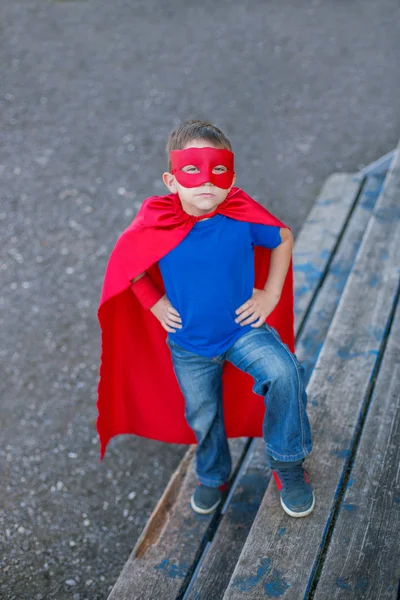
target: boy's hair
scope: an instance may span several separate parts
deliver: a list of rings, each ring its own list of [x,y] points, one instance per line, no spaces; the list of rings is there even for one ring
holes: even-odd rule
[[[170,152],[173,150],[178,150],[183,149],[188,142],[194,140],[205,140],[211,142],[214,146],[232,151],[232,146],[230,141],[224,133],[220,129],[208,122],[197,120],[191,120],[185,122],[174,129],[169,135],[166,147],[166,151],[168,155],[168,168],[171,172]]]

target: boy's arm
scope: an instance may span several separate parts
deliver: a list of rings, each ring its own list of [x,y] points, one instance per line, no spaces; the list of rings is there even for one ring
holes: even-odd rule
[[[271,250],[269,274],[264,287],[264,290],[280,298],[292,255],[294,240],[291,231],[287,228],[280,228],[281,244],[275,248]]]
[[[144,272],[132,280],[131,289],[142,305],[146,309],[151,309],[164,295],[164,293],[160,291],[151,278],[146,272]]]
[[[166,295],[158,289],[149,275],[145,272],[131,280],[132,284],[131,289],[145,309],[149,309],[160,322],[164,329],[168,332],[175,333],[177,329],[182,329],[182,321],[178,312],[171,304]]]
[[[251,298],[235,311],[238,316],[234,321],[242,326],[250,324],[253,328],[262,326],[266,319],[279,302],[292,255],[293,243],[293,236],[290,230],[286,228],[280,228],[281,243],[271,250],[271,257],[268,278],[263,289],[253,289],[253,294]]]

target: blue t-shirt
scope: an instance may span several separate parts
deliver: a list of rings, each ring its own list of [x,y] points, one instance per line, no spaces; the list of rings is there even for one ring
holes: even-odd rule
[[[206,220],[198,221],[183,241],[159,261],[159,265],[167,295],[172,305],[178,312],[182,320],[182,329],[177,329],[175,333],[168,332],[168,338],[192,353],[208,357],[214,357],[223,353],[242,335],[253,328],[250,324],[245,326],[235,323],[236,310],[252,296],[254,284],[254,245],[273,249],[281,243],[280,231],[279,227],[256,224],[235,220],[219,214]]]

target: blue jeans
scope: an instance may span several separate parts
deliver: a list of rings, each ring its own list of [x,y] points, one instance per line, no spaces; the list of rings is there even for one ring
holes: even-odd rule
[[[224,425],[222,401],[222,369],[225,360],[252,376],[255,382],[253,392],[264,397],[266,408],[263,425],[263,437],[266,444],[266,454],[276,460],[288,462],[299,460],[309,454],[312,448],[310,424],[306,412],[307,396],[304,384],[304,367],[298,362],[297,358],[281,340],[277,330],[266,324],[258,328],[254,328],[243,335],[224,353],[215,357],[203,357],[186,350],[169,338],[166,340],[171,352],[174,371],[185,400],[185,417],[188,424],[194,432],[197,440],[196,459],[198,480],[207,486],[218,487],[228,480],[231,472],[232,463]]]

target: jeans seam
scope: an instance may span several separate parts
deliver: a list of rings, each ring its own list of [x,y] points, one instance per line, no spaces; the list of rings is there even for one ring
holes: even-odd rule
[[[309,447],[305,446],[302,448],[302,452],[299,452],[295,454],[281,454],[275,451],[270,445],[266,443],[266,446],[269,451],[280,458],[284,458],[288,459],[296,460],[305,456],[311,453],[311,448],[312,450],[311,444]]]
[[[172,355],[174,355],[174,348],[178,348],[178,352],[180,350],[187,354],[201,358],[206,358],[212,361],[213,362],[223,365],[225,360],[223,357],[225,353],[218,355],[214,357],[205,357],[201,355],[198,355],[178,345],[174,342],[165,341],[170,350]],[[168,340],[168,338],[165,339]]]
[[[302,384],[298,366],[292,355],[290,351],[277,335],[272,328],[266,324],[266,326],[270,328],[270,332],[274,335],[275,338],[281,345],[289,355],[292,361],[295,366],[298,380],[298,391],[297,398],[299,413],[301,429],[301,444],[303,452],[305,451],[305,432],[302,412],[301,408],[306,409],[300,405],[302,405],[301,394],[302,388]]]
[[[223,484],[227,482],[226,481],[218,480],[214,480],[202,477],[202,476],[197,475],[198,481],[201,483],[210,487],[218,487]]]

